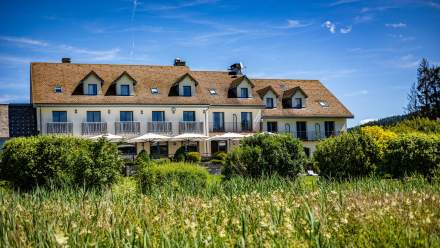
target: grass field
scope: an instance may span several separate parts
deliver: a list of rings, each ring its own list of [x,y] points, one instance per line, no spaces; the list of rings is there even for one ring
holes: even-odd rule
[[[201,247],[245,246],[282,247],[367,247],[373,246],[388,247],[440,247],[440,186],[418,179],[404,181],[369,179],[343,183],[327,182],[317,182],[310,178],[292,181],[275,178],[260,180],[237,179],[223,183],[217,178],[213,178],[208,188],[183,191],[172,185],[158,189],[146,195],[138,193],[135,182],[126,178],[110,189],[99,191],[85,191],[81,189],[38,189],[30,193],[20,193],[0,189],[0,247],[84,247],[88,246],[111,247]]]

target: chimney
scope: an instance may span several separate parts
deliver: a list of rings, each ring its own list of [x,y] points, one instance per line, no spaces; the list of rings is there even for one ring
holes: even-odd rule
[[[228,70],[229,70],[229,75],[235,76],[239,76],[243,75],[243,72],[242,71],[244,68],[243,64],[241,62],[239,63],[235,63],[230,66]]]
[[[69,58],[65,57],[61,59],[61,62],[64,63],[71,63],[71,58]]]
[[[186,66],[186,62],[183,60],[179,58],[175,58],[174,61],[174,66]]]

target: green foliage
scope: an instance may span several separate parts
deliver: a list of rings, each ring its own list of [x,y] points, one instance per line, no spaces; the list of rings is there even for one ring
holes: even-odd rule
[[[173,159],[173,161],[178,162],[184,162],[185,160],[185,148],[186,147],[182,146],[178,148],[175,153]]]
[[[137,154],[136,158],[134,161],[134,165],[137,171],[138,170],[142,170],[142,168],[150,166],[152,163],[151,159],[150,161],[150,156],[147,151],[143,150],[138,154]]]
[[[151,162],[158,165],[163,164],[167,164],[171,162],[169,158],[158,158],[160,159],[155,159],[151,160]]]
[[[199,163],[201,160],[201,156],[199,152],[188,152],[186,155],[186,159],[184,159],[188,162],[193,163]]]
[[[351,133],[344,133],[338,136],[326,139],[317,145],[317,149],[314,154],[314,159],[318,164],[322,175],[326,177],[330,177],[339,179],[343,179],[353,177],[361,177],[370,175],[374,172],[380,160],[380,148],[373,138],[367,135],[357,132],[353,132]]]
[[[363,135],[365,135],[369,136],[376,142],[380,149],[380,157],[382,160],[383,156],[383,155],[387,148],[390,142],[394,139],[398,137],[398,135],[392,131],[386,130],[381,127],[377,126],[365,126],[367,127],[362,127],[360,130]]]
[[[210,162],[208,163],[215,164],[220,164],[222,165],[226,162],[224,160],[216,159],[212,159],[208,161]]]
[[[17,138],[9,140],[5,145],[0,166],[1,174],[2,179],[10,181],[14,187],[25,188],[31,188],[37,185],[45,185],[50,182],[56,185],[72,184],[89,186],[101,186],[110,184],[115,181],[120,172],[122,165],[122,161],[115,145],[103,140],[96,142],[80,138],[56,136],[34,136],[36,137]]]
[[[228,155],[226,152],[220,151],[218,152],[216,152],[213,156],[214,159],[221,160],[225,161]]]
[[[430,134],[434,134],[435,133],[439,134],[440,132],[440,121],[431,120],[427,118],[412,118],[414,119],[410,119],[402,121],[394,125],[389,128],[393,132],[401,134],[405,133],[418,132]]]
[[[193,164],[183,163],[168,163],[170,164],[157,165],[153,165],[149,168],[145,168],[141,173],[138,173],[138,181],[139,185],[143,192],[151,191],[155,188],[159,188],[165,185],[172,186],[173,188],[180,189],[184,188],[191,189],[197,189],[206,187],[209,175],[206,169],[202,167]]]
[[[227,179],[235,175],[240,175],[250,177],[260,177],[264,175],[270,175],[277,174],[284,177],[294,177],[303,170],[303,166],[306,160],[306,158],[303,147],[301,142],[290,135],[276,135],[259,134],[245,138],[241,141],[240,146],[229,153],[224,167],[222,172]]]
[[[440,135],[431,135],[413,133],[409,134],[405,134],[398,138],[391,141],[385,155],[384,168],[387,173],[389,173],[395,177],[401,177],[413,174],[420,174],[429,177],[437,176],[437,174],[440,170]]]

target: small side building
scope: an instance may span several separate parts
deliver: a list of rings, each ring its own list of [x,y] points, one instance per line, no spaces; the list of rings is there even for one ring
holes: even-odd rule
[[[8,104],[0,104],[0,149],[2,148],[4,143],[9,137],[9,121],[8,108]]]

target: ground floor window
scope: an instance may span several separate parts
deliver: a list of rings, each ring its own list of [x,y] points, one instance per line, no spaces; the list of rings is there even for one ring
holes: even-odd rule
[[[185,147],[185,151],[188,152],[198,152],[199,150],[199,142],[195,141],[184,141],[183,143],[182,141],[182,147],[183,145]]]
[[[118,149],[121,153],[122,158],[131,160],[135,160],[134,159],[136,155],[136,148],[134,146],[126,145],[121,145],[123,146],[119,146]]]
[[[227,152],[227,141],[211,141],[211,153],[214,154],[221,151],[223,152]]]
[[[277,122],[267,122],[267,130],[268,132],[277,133],[278,131],[278,129]]]
[[[168,157],[168,142],[152,142],[150,145],[150,156],[154,158],[163,157]]]

